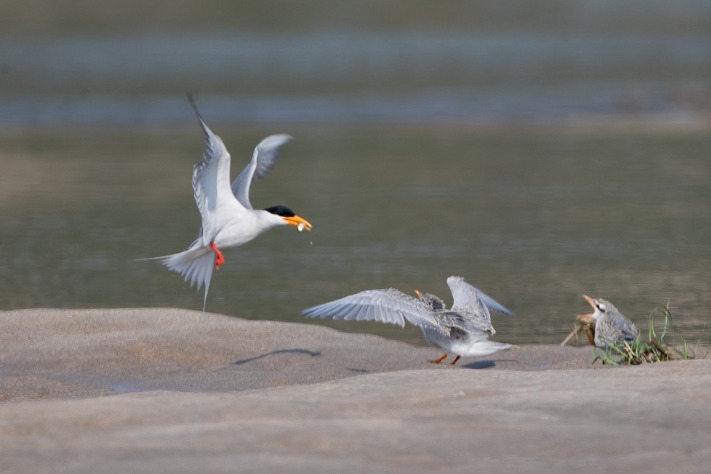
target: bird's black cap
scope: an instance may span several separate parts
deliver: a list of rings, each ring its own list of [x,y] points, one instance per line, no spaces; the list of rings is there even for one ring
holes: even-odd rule
[[[264,209],[266,211],[279,216],[284,217],[294,217],[296,214],[289,208],[285,206],[281,205],[272,206]]]

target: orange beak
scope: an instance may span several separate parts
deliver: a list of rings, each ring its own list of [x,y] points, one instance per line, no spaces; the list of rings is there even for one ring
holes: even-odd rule
[[[422,293],[418,290],[414,290],[414,292],[418,298],[421,298],[422,297]]]
[[[583,298],[594,308],[595,308],[595,305],[593,299],[587,295],[583,294]]]
[[[284,221],[290,225],[296,227],[299,232],[304,230],[311,231],[312,225],[308,221],[301,217],[297,215],[289,217],[283,217]]]

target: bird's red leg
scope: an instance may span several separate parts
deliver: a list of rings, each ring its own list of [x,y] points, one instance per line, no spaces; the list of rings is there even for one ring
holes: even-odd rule
[[[448,355],[448,353],[444,353],[440,358],[432,360],[428,360],[428,362],[436,364],[440,364]]]
[[[219,270],[219,268],[225,261],[224,257],[222,253],[217,247],[214,242],[211,242],[210,245],[211,249],[215,252],[215,268]]]
[[[451,365],[455,365],[461,357],[460,355],[457,355],[455,359],[451,362]]]

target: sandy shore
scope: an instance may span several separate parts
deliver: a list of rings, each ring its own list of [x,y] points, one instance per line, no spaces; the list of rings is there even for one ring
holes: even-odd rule
[[[40,310],[0,312],[0,472],[248,472],[257,471],[462,472],[558,472],[611,470],[701,472],[711,461],[711,411],[708,407],[711,390],[711,359],[622,368],[591,366],[592,353],[589,347],[528,346],[482,358],[462,360],[458,367],[432,366],[426,359],[440,355],[437,349],[413,346],[373,336],[342,333],[320,326],[254,321],[174,309]]]

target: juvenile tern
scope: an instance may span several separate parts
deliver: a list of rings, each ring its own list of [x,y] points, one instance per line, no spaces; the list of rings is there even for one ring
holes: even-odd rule
[[[264,177],[276,164],[280,147],[292,139],[289,135],[282,134],[268,136],[257,145],[250,162],[230,186],[230,155],[221,139],[210,130],[203,119],[192,97],[189,93],[188,98],[204,134],[205,142],[202,159],[193,166],[192,183],[195,200],[202,219],[202,225],[199,236],[185,252],[155,258],[169,269],[180,273],[191,286],[197,284],[198,291],[203,285],[205,289],[203,310],[205,306],[213,269],[219,269],[225,260],[222,250],[245,244],[270,228],[282,225],[293,225],[298,231],[311,230],[312,225],[286,206],[278,205],[262,209],[253,209],[249,197],[250,185],[254,180]]]
[[[425,338],[429,343],[446,351],[444,355],[430,362],[440,364],[452,352],[458,356],[450,363],[454,365],[463,356],[483,356],[514,347],[513,345],[489,341],[489,336],[496,333],[491,323],[490,310],[509,315],[513,313],[490,297],[468,283],[462,277],[450,276],[447,281],[453,296],[453,306],[448,311],[442,299],[428,293],[423,293],[416,290],[417,298],[407,295],[396,289],[385,289],[367,290],[303,310],[302,314],[308,317],[330,318],[348,320],[368,320],[394,324],[404,327],[405,319],[421,329]]]
[[[603,349],[613,344],[624,341],[631,342],[638,338],[638,330],[632,321],[620,313],[620,311],[611,303],[601,298],[592,298],[587,295],[583,295],[584,299],[593,307],[594,311],[592,318],[595,322],[595,331],[594,340],[595,346]]]

